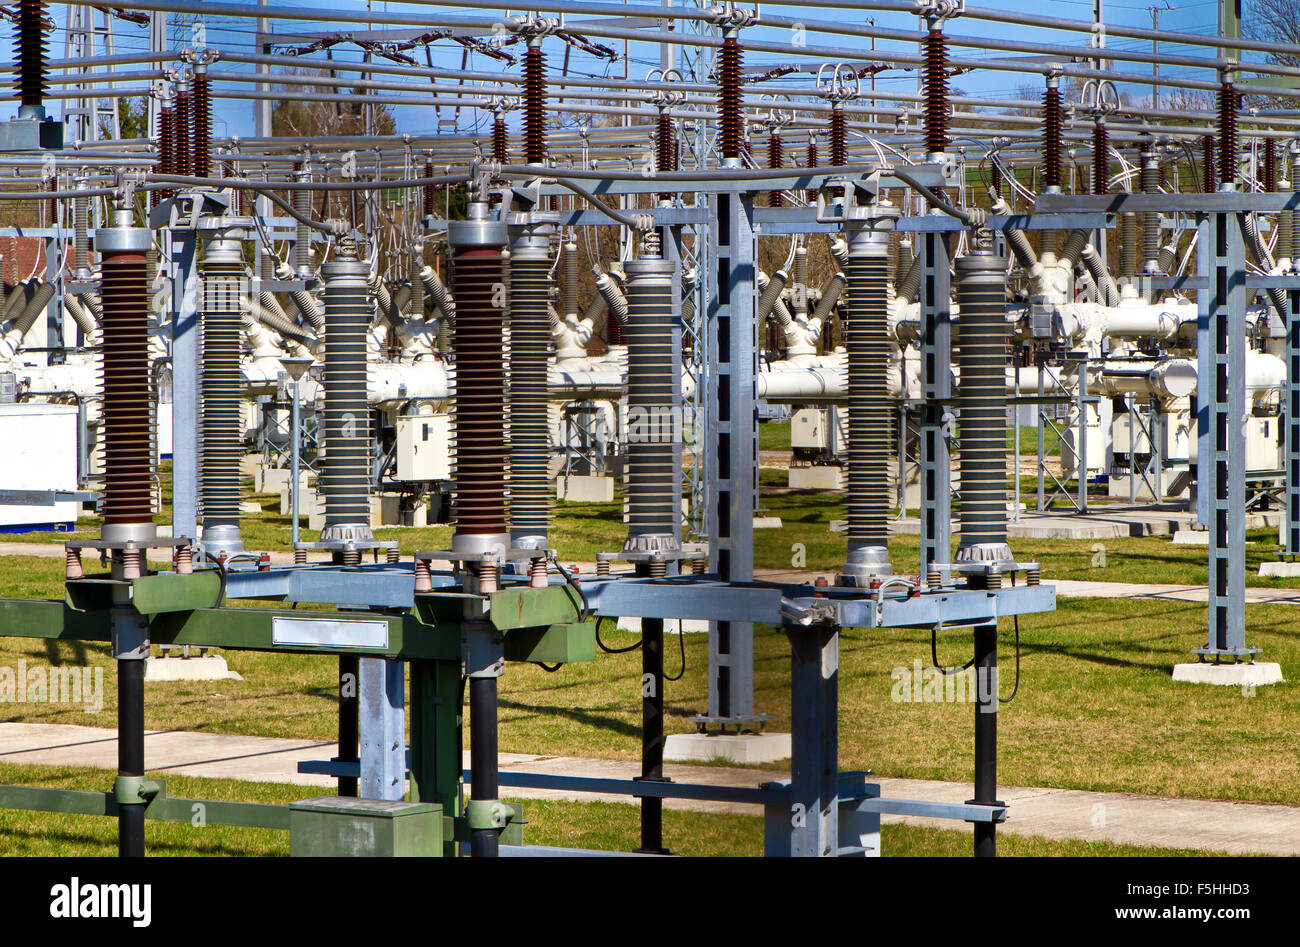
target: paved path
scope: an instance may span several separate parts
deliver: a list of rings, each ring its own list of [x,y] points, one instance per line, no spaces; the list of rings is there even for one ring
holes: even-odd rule
[[[1012,807],[1004,831],[1057,838],[1209,850],[1240,854],[1300,855],[1300,806],[1197,800],[1040,788],[1000,787],[998,795]],[[146,736],[146,757],[150,772],[328,787],[334,783],[328,777],[299,775],[296,770],[298,761],[328,759],[335,747],[329,742],[155,730]],[[116,768],[116,738],[112,729],[43,724],[0,723],[0,762]],[[501,754],[501,770],[628,779],[640,774],[639,762]],[[789,774],[781,770],[668,764],[666,773],[676,781],[735,786],[754,786]],[[922,780],[876,778],[884,797],[949,802],[967,800],[974,793],[971,784]],[[627,802],[626,797],[506,788],[502,793],[513,798],[539,798]],[[667,807],[705,811],[758,813],[756,807],[670,800]],[[954,828],[948,820],[885,816],[885,822]]]

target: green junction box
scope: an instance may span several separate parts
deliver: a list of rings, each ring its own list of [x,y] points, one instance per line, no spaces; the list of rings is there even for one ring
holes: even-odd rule
[[[443,854],[443,821],[442,806],[437,804],[330,796],[323,796],[290,803],[290,853],[292,857],[435,857]]]

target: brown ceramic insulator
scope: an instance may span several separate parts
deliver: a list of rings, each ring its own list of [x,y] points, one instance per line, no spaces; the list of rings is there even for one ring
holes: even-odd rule
[[[435,185],[427,184],[423,186],[422,196],[423,198],[423,216],[433,216],[436,211],[436,201],[437,191]],[[424,166],[424,175],[427,179],[433,177],[434,171],[432,161],[427,161]]]
[[[1102,121],[1095,121],[1093,131],[1093,140],[1092,193],[1098,195],[1106,193],[1108,189],[1109,171],[1109,163],[1108,156],[1109,152],[1108,131],[1106,123]]]
[[[1001,197],[1002,191],[1003,178],[1001,165],[995,162],[991,162],[990,188],[996,196]]]
[[[504,118],[497,116],[494,121],[491,136],[491,150],[494,161],[504,164],[508,163],[508,141],[507,126]]]
[[[174,155],[176,135],[174,110],[170,107],[164,107],[159,113],[158,159],[156,165],[160,174],[176,174]],[[149,192],[157,196],[160,200],[171,196],[173,192],[169,189]]]
[[[806,159],[806,167],[809,169],[814,169],[818,167],[818,161],[819,157],[817,144],[815,139],[810,138],[807,148]],[[810,190],[806,192],[805,199],[811,202],[816,200],[816,191]]]
[[[923,92],[925,112],[925,136],[927,151],[932,154],[946,152],[949,144],[948,124],[949,120],[949,92],[948,53],[945,34],[940,29],[931,28],[924,41],[924,59]]]
[[[744,128],[741,83],[743,52],[736,36],[726,36],[718,55],[718,66],[720,127],[719,134],[722,159],[736,159],[740,157],[744,139]]]
[[[1062,183],[1062,121],[1061,94],[1059,88],[1047,87],[1043,94],[1043,142],[1044,184],[1048,187],[1060,187]]]
[[[774,133],[769,137],[768,158],[768,167],[775,170],[783,168],[783,147],[781,135]],[[783,194],[780,189],[774,188],[769,194],[769,207],[782,207],[785,203]]]
[[[1214,193],[1217,189],[1216,158],[1217,144],[1214,137],[1206,134],[1202,139],[1202,190],[1207,193]]]
[[[830,152],[830,162],[832,167],[840,167],[847,164],[846,133],[845,113],[838,105],[831,111],[829,132]]]
[[[179,175],[189,175],[191,171],[191,156],[190,149],[186,147],[185,138],[190,134],[191,124],[191,102],[189,92],[179,90],[176,94],[173,119],[175,134],[173,145],[173,173]]]
[[[661,112],[658,117],[656,131],[656,168],[658,172],[669,172],[677,170],[677,144],[672,119],[665,113]],[[671,200],[674,195],[670,192],[660,192],[659,196],[660,200]]]
[[[1233,184],[1236,180],[1239,162],[1238,115],[1238,94],[1232,83],[1226,82],[1221,84],[1218,95],[1219,180],[1221,184]]]
[[[456,355],[456,533],[461,534],[500,534],[506,532],[504,413],[505,378],[500,342],[506,314],[502,307],[503,259],[500,249],[471,247],[456,249],[452,261],[452,293],[457,303],[453,344]]]
[[[190,130],[191,144],[190,173],[197,177],[208,177],[210,170],[210,153],[212,118],[210,88],[210,80],[205,70],[194,73],[191,100],[191,125]]]
[[[14,44],[14,60],[17,64],[14,86],[22,106],[40,107],[48,87],[47,80],[47,51],[43,24],[45,3],[41,0],[18,0],[17,26]]]
[[[606,342],[607,346],[625,346],[627,343],[626,335],[622,326],[618,319],[612,311],[608,311],[606,325]]]
[[[530,45],[525,53],[523,65],[523,119],[525,164],[542,165],[547,160],[545,55],[540,47]]]
[[[104,253],[101,262],[102,404],[104,459],[103,521],[107,525],[152,523],[151,489],[152,467],[150,364],[148,336],[148,302],[146,260],[143,253]]]
[[[1261,143],[1262,155],[1262,175],[1261,184],[1264,190],[1270,192],[1275,190],[1277,178],[1276,173],[1276,157],[1275,144],[1272,139],[1263,139]]]

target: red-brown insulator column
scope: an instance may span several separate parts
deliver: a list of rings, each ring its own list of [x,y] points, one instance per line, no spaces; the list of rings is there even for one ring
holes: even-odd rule
[[[508,140],[507,127],[504,118],[498,115],[494,120],[491,137],[491,148],[494,161],[504,164],[508,163]]]
[[[173,143],[174,149],[173,154],[174,174],[186,176],[191,174],[191,151],[187,144],[187,137],[192,134],[191,117],[191,99],[188,83],[181,81],[176,90],[174,112],[174,123],[175,137]]]
[[[923,93],[925,101],[926,146],[928,153],[946,153],[949,144],[948,125],[949,116],[948,53],[945,34],[939,28],[931,28],[924,41],[924,56]]]
[[[1094,123],[1093,138],[1092,193],[1098,195],[1108,192],[1109,176],[1109,154],[1108,129],[1104,120],[1097,118]]]
[[[531,41],[525,53],[523,67],[523,122],[525,163],[531,165],[542,165],[547,161],[546,106],[546,88],[545,55],[537,41]]]
[[[436,212],[436,186],[431,184],[425,184],[422,189],[423,207],[423,216],[433,216]],[[431,161],[426,161],[424,168],[424,177],[429,178],[434,177],[434,168]]]
[[[806,167],[810,170],[818,167],[819,156],[817,143],[815,138],[810,134],[807,148],[806,159]],[[816,200],[816,190],[810,190],[805,193],[805,199],[810,203]]]
[[[1202,190],[1207,193],[1214,193],[1217,189],[1216,158],[1217,143],[1214,137],[1206,134],[1202,139],[1202,155],[1203,159],[1202,172]]]
[[[1059,190],[1062,184],[1062,128],[1063,124],[1060,89],[1055,80],[1050,80],[1043,94],[1043,145],[1044,183],[1046,187]]]
[[[677,170],[678,149],[672,119],[666,112],[661,110],[657,118],[656,137],[656,168],[659,173],[669,172]],[[658,193],[659,199],[665,201],[671,201],[674,195],[671,191]]]
[[[777,132],[772,132],[772,136],[767,141],[767,166],[775,171],[780,169],[783,156],[781,146],[781,135]],[[774,187],[768,194],[768,207],[785,207],[785,197],[780,188]]]
[[[718,58],[718,64],[720,128],[719,132],[721,156],[724,161],[740,159],[744,135],[742,104],[741,79],[743,52],[737,36],[733,33],[725,37]]]
[[[115,541],[151,539],[156,535],[152,517],[151,494],[153,455],[151,436],[151,405],[146,252],[150,245],[149,231],[131,226],[131,211],[117,211],[115,226],[98,230],[95,243],[101,254],[102,434],[104,448],[103,539]]]
[[[1276,171],[1276,157],[1275,144],[1272,139],[1265,138],[1261,140],[1262,158],[1262,176],[1261,185],[1264,191],[1272,192],[1276,187],[1277,178]]]
[[[1232,82],[1223,82],[1218,93],[1219,143],[1219,182],[1224,185],[1235,184],[1240,161],[1239,152],[1237,103],[1237,92]]]
[[[830,144],[830,162],[833,167],[847,166],[846,130],[844,110],[838,104],[832,109],[830,120],[829,140]]]
[[[210,89],[210,81],[205,68],[199,67],[194,71],[191,104],[192,113],[190,130],[192,153],[190,161],[190,173],[197,177],[208,177],[210,172],[210,152],[212,119]]]
[[[47,49],[44,34],[44,0],[18,0],[17,26],[14,44],[14,60],[17,64],[14,86],[19,98],[20,106],[25,109],[43,108],[43,97],[47,90]]]
[[[997,198],[1002,196],[1003,173],[1001,165],[995,161],[991,162],[990,189]]]
[[[452,293],[457,305],[453,341],[456,373],[455,530],[452,549],[465,553],[485,552],[510,542],[506,521],[505,464],[506,449],[502,421],[505,409],[505,377],[500,341],[506,317],[502,251],[508,239],[504,223],[487,220],[488,204],[476,201],[468,206],[468,219],[449,224],[449,239],[452,249]]]

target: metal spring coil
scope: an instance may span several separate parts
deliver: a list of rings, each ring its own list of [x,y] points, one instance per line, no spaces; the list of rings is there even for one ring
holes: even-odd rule
[[[151,446],[151,406],[146,267],[143,253],[104,253],[101,268],[102,312],[102,357],[101,362],[104,463],[103,520],[107,525],[152,523],[151,488],[153,453]]]
[[[498,295],[503,279],[503,261],[500,249],[470,247],[455,249],[452,260],[452,293],[457,304],[452,347],[456,355],[455,517],[457,534],[500,534],[506,532],[505,449],[502,426],[505,392],[501,348],[504,315]]]

